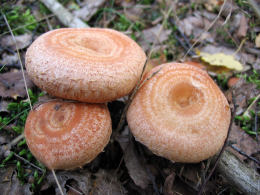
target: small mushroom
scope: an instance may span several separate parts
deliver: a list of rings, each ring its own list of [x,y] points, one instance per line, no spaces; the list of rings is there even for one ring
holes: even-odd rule
[[[80,167],[94,159],[102,151],[109,141],[112,130],[110,114],[107,107],[103,104],[93,104],[57,101],[50,101],[52,102],[45,103],[30,112],[25,125],[25,136],[29,149],[36,158],[51,170],[58,169],[72,169]]]
[[[193,163],[201,161],[210,157],[217,153],[223,145],[227,134],[231,115],[229,105],[225,97],[219,88],[204,70],[191,65],[176,63],[169,63],[153,68],[146,77],[149,77],[159,70],[159,72],[149,79],[140,89],[137,93],[130,106],[127,113],[127,120],[130,128],[135,138],[146,146],[154,153],[176,162],[191,162]]]
[[[124,34],[114,30],[109,29],[93,28],[76,29],[72,28],[65,28],[47,32],[36,39],[28,49],[26,55],[26,68],[29,75],[36,85],[50,94],[57,97],[76,100],[83,102],[96,103],[102,103],[114,100],[128,94],[135,86],[140,76],[146,59],[146,55],[138,44]]]

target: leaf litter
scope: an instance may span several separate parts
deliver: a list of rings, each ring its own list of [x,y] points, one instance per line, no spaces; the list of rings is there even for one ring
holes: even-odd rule
[[[96,160],[89,164],[83,169],[71,171],[57,171],[57,175],[62,185],[63,190],[69,194],[159,194],[157,192],[171,195],[174,194],[193,194],[197,192],[200,181],[203,177],[204,162],[192,166],[186,165],[182,171],[182,165],[165,160],[150,153],[145,150],[144,154],[140,152],[136,143],[133,139],[129,139],[129,131],[126,126],[125,130],[118,132],[115,142],[111,142],[104,152]],[[201,10],[199,2],[197,8],[192,8],[185,1],[176,3],[168,0],[164,6],[164,1],[156,1],[151,4],[140,4],[135,1],[115,1],[112,8],[110,3],[102,0],[96,1],[85,0],[80,3],[77,1],[79,7],[72,11],[75,16],[79,17],[85,21],[94,20],[99,17],[98,13],[105,7],[113,9],[134,23],[140,21],[143,25],[139,32],[135,32],[129,27],[128,36],[132,33],[136,36],[138,42],[147,52],[152,44],[155,43],[155,50],[159,55],[149,60],[148,64],[151,68],[158,65],[169,61],[169,54],[180,51],[179,46],[172,42],[167,42],[174,37],[174,31],[166,24],[158,37],[158,31],[161,27],[163,19],[162,8],[172,5],[177,9],[187,6],[188,10],[183,17],[177,18],[178,26],[184,34],[188,36],[191,43],[194,42],[194,37],[200,35],[203,31],[217,16],[216,11],[219,11],[220,3],[214,0],[207,2]],[[220,52],[226,55],[234,55],[235,59],[241,63],[244,67],[243,72],[252,69],[251,64],[258,69],[259,65],[256,55],[247,52],[246,48],[259,47],[259,35],[256,34],[255,43],[251,43],[247,40],[242,50],[236,52],[237,48],[232,47],[222,44],[223,40],[216,32],[216,27],[224,28],[233,36],[239,41],[248,35],[250,28],[247,24],[250,19],[240,12],[236,4],[228,1],[221,17],[218,22],[216,22],[214,30],[204,33],[198,46],[200,51],[212,54]],[[12,72],[8,74],[0,74],[0,95],[2,98],[0,106],[0,116],[8,114],[6,107],[10,99],[25,98],[26,96],[22,79]],[[6,189],[15,194],[28,194],[32,193],[28,185],[20,186],[17,177],[16,168],[11,164],[4,169],[0,169],[1,175],[5,175],[9,179],[0,184],[0,194],[4,194]],[[254,155],[259,151],[256,145],[256,140],[244,132],[238,125],[233,125],[231,133],[230,140],[234,142],[238,147],[249,155]],[[249,99],[254,97],[259,92],[252,83],[243,82],[234,89],[238,105],[237,114],[242,114],[248,106]],[[1,65],[13,65],[18,63],[16,55],[6,49],[14,50],[14,46],[9,36],[1,36],[0,42],[1,46]],[[41,187],[38,192],[47,194],[51,192],[58,194],[59,192],[53,177],[49,171]],[[27,34],[16,36],[18,49],[26,49],[34,35],[25,33]],[[217,186],[218,182],[214,177],[206,190],[207,193],[212,192],[216,193],[220,188]],[[115,102],[109,103],[114,126],[115,120],[115,116],[119,115],[118,111],[118,106]],[[111,21],[106,22],[105,13],[97,24],[104,24],[111,28]],[[1,146],[11,139],[1,134],[0,139]],[[55,20],[53,26],[60,24],[54,16],[51,20]],[[228,24],[235,24],[228,27],[222,27],[225,22]],[[40,29],[48,30],[47,24]],[[112,21],[119,16],[112,15]],[[242,161],[245,157],[237,154]],[[110,162],[104,158],[114,159]],[[10,185],[12,189],[5,187]],[[48,101],[48,98],[41,101]],[[158,11],[158,16],[154,17]],[[235,72],[230,71],[232,75]],[[29,88],[33,87],[32,83]],[[117,151],[121,150],[122,154]],[[172,59],[176,59],[175,55]]]
[[[11,98],[16,100],[18,97],[22,97],[22,98],[26,97],[27,93],[26,94],[25,86],[23,78],[22,73],[21,71],[15,71],[11,72],[7,72],[2,74],[0,74],[0,97],[5,98]],[[28,88],[32,88],[34,85],[27,75],[27,73],[25,73],[26,81]]]

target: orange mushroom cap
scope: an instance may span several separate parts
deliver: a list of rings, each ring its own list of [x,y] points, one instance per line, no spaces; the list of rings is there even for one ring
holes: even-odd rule
[[[30,112],[25,125],[25,136],[29,149],[36,158],[50,169],[73,169],[82,166],[95,158],[102,151],[109,141],[112,130],[110,115],[107,106],[100,104],[74,103],[59,101],[53,101],[41,105],[34,110]]]
[[[27,51],[26,56],[26,68],[29,75],[35,84],[52,95],[58,97],[92,103],[102,103],[114,100],[120,97],[127,95],[135,86],[140,76],[146,59],[146,55],[137,43],[122,33],[111,29],[91,28],[78,29],[70,28],[65,28],[47,32],[34,41]]]
[[[148,77],[160,69],[162,69],[144,84],[137,93],[130,106],[127,113],[127,120],[130,128],[135,138],[146,146],[154,153],[176,162],[198,162],[208,158],[216,154],[223,145],[226,138],[231,116],[229,104],[221,91],[218,87],[205,71],[191,65],[176,63],[167,63],[154,68],[147,76]]]

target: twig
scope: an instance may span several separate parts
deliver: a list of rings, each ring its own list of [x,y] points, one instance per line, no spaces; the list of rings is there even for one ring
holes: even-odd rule
[[[173,7],[171,6],[168,11],[165,17],[159,30],[156,36],[159,37],[163,29],[163,27],[167,21],[169,17],[171,12],[172,12]],[[151,47],[150,51],[148,55],[148,61],[150,59],[154,49],[156,42],[157,41],[154,41]]]
[[[239,160],[237,156],[236,156],[231,152],[227,150],[226,149],[223,153],[217,168],[220,173],[228,182],[228,183],[237,188],[242,194],[249,195],[259,195],[260,193],[260,176],[257,171],[247,165]]]
[[[242,151],[237,147],[232,144],[230,144],[230,147],[235,150],[240,154],[244,156],[253,161],[259,165],[260,165],[260,161],[259,161],[256,159],[248,155],[244,152]]]
[[[254,100],[249,106],[243,114],[242,116],[245,116],[250,117],[249,112],[249,111],[258,100],[260,97],[260,92]]]
[[[30,108],[26,109],[16,115],[8,121],[6,121],[8,122],[4,124],[0,127],[0,131],[2,129],[11,122],[15,119],[21,115],[25,112],[31,109],[28,109]]]
[[[157,41],[154,41],[145,63],[143,67],[141,75],[137,84],[133,91],[130,95],[127,101],[121,116],[120,119],[120,120],[116,129],[115,132],[119,132],[119,131],[123,126],[128,108],[130,105],[135,95],[140,88],[144,83],[145,82],[142,82],[143,75],[148,61],[150,58],[153,52],[153,47],[154,49],[155,43]],[[159,30],[157,34],[157,36],[158,38],[163,28],[163,25],[167,20],[172,10],[172,7],[170,7],[167,13],[162,25]],[[151,77],[158,73],[160,71],[159,69],[156,73],[152,74],[152,76]],[[144,80],[146,81],[150,79],[151,78]]]
[[[14,156],[18,158],[31,166],[37,169],[43,173],[45,171],[43,169],[33,164],[24,158],[17,154],[13,152]]]
[[[12,147],[13,146],[17,144],[19,142],[24,138],[24,134],[21,134],[18,136],[9,143],[7,145],[7,149],[11,149]]]
[[[32,105],[30,97],[28,91],[27,83],[26,83],[24,71],[20,55],[19,50],[17,46],[17,44],[11,28],[7,20],[5,15],[2,12],[3,17],[8,28],[10,32],[12,37],[15,44],[18,57],[22,72],[24,82],[27,95],[29,102],[30,108],[32,111]],[[52,171],[53,175],[62,195],[64,195],[64,194],[60,186],[59,182],[56,177],[55,171],[53,169]],[[24,134],[22,134],[19,136],[10,143],[17,143],[17,140],[19,140],[23,138],[24,136]],[[21,158],[25,161],[26,161],[31,164],[30,162],[23,158],[19,156],[19,158]]]
[[[7,64],[3,65],[0,69],[0,72],[3,70],[6,65]]]
[[[234,56],[239,52],[240,52],[241,49],[247,39],[248,38],[244,38],[241,42],[238,48],[232,55]]]
[[[53,30],[53,28],[50,22],[48,16],[47,18],[45,13],[44,16],[46,18],[46,22],[48,26],[49,30]]]
[[[15,44],[18,57],[19,62],[21,67],[22,74],[24,82],[27,95],[27,97],[29,101],[30,108],[32,111],[32,106],[30,98],[28,91],[28,87],[25,79],[25,75],[24,70],[21,59],[20,53],[18,48],[17,45],[16,41],[11,28],[5,15],[1,12],[1,14],[2,14],[6,24],[8,28],[13,40]]]
[[[17,28],[12,29],[13,32],[15,32],[15,31],[26,27],[27,26],[37,23],[41,22],[47,19],[48,18],[54,17],[55,15],[54,14],[50,14],[50,15],[45,16],[47,17],[42,17],[42,18],[38,20],[24,25],[16,27]],[[9,31],[5,32],[4,32],[1,34],[0,35],[1,38],[2,36],[9,33]]]
[[[56,15],[63,25],[68,26],[74,28],[85,28],[90,27],[80,19],[79,18],[74,16],[57,1],[55,0],[41,0],[42,3]]]
[[[258,120],[258,105],[256,105],[255,114],[254,129],[256,136],[256,140],[258,144],[259,139],[258,141],[258,122],[257,124]]]
[[[257,4],[254,0],[248,0],[248,2],[256,14],[258,18],[259,20],[260,18],[260,9]]]
[[[179,36],[175,34],[175,36],[181,46],[187,51],[189,50],[190,47],[191,49],[191,45],[189,40],[185,34],[180,30],[175,22],[173,16],[172,18],[171,16],[170,21],[176,28],[178,32],[181,36],[183,38],[184,42],[181,40]],[[193,56],[197,54],[193,51],[193,49],[189,51],[188,54],[189,55]]]
[[[123,126],[125,119],[127,110],[132,101],[132,100],[136,93],[138,89],[140,84],[141,84],[141,80],[143,76],[143,74],[147,64],[147,58],[143,67],[141,75],[138,82],[133,91],[130,95],[128,99],[121,115],[120,120],[115,131],[115,132],[119,132],[119,131]]]
[[[228,130],[227,136],[225,140],[224,144],[216,159],[215,163],[212,169],[207,177],[203,183],[199,191],[198,195],[201,195],[202,194],[205,187],[207,183],[211,177],[215,170],[219,161],[220,161],[221,156],[224,151],[225,148],[227,144],[231,129],[232,125],[234,121],[234,117],[236,112],[236,106],[235,106],[236,104],[235,99],[233,94],[233,90],[232,93],[232,98],[234,107],[231,113],[231,118]]]
[[[225,0],[221,7],[221,8],[217,16],[209,26],[200,34],[196,40],[189,49],[183,57],[183,58],[187,58],[186,57],[194,47],[201,39],[202,37],[201,35],[209,31],[214,25],[220,17],[223,11],[226,4],[227,0]]]
[[[82,195],[84,194],[73,187],[67,184],[66,185],[66,186],[73,190],[75,192],[81,195]]]
[[[51,170],[54,177],[56,183],[57,183],[59,190],[61,194],[62,195],[64,195],[63,191],[57,178],[55,171],[53,169]]]

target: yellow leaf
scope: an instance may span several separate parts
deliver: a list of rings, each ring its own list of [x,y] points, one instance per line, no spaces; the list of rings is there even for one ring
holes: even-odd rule
[[[219,53],[211,54],[203,52],[200,52],[201,59],[205,62],[209,63],[210,65],[217,66],[223,66],[227,68],[236,70],[241,71],[243,68],[242,64],[233,57],[235,56],[225,54],[223,53]]]

